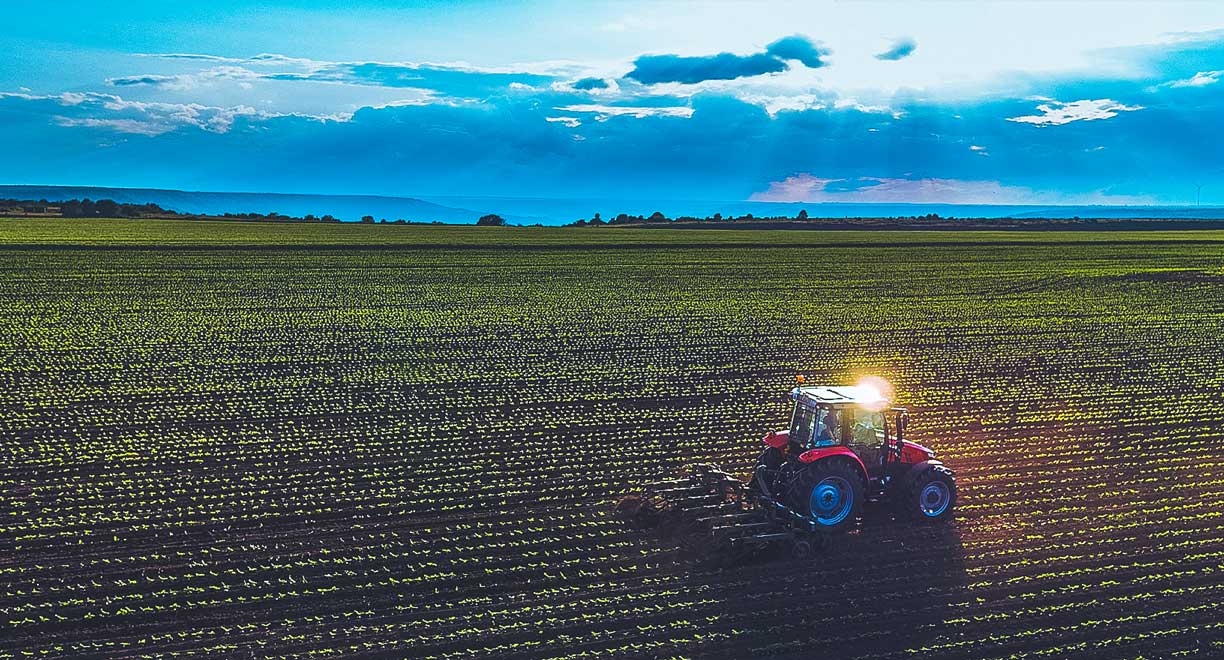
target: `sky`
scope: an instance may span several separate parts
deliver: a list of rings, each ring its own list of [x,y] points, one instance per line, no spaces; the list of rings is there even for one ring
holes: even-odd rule
[[[288,2],[127,0],[123,3],[7,0],[0,11],[0,142],[0,183],[164,188],[215,191],[441,196],[1002,204],[1224,204],[1224,2],[1108,2],[705,2]]]

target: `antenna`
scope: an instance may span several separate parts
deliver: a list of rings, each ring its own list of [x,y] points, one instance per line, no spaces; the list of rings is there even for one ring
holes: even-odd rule
[[[1196,207],[1199,207],[1201,203],[1201,190],[1203,186],[1201,183],[1196,186]]]

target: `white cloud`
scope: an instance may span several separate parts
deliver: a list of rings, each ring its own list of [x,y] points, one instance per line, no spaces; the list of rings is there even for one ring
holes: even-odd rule
[[[547,122],[556,123],[560,123],[570,128],[575,128],[581,125],[581,121],[579,118],[566,116],[559,116],[555,117],[547,117],[545,118]]]
[[[25,91],[17,92],[0,92],[0,98],[12,98],[30,101],[53,101],[65,106],[73,106],[81,104],[88,98],[86,94],[71,92],[49,95],[38,95],[29,93],[28,88],[20,88]]]
[[[692,116],[693,108],[683,106],[661,107],[645,107],[613,106],[593,104],[580,104],[559,107],[555,109],[566,112],[594,113],[596,121],[604,121],[613,116],[630,116],[636,118],[643,118],[655,116],[680,117],[687,118]]]
[[[1126,112],[1142,110],[1143,106],[1128,106],[1109,99],[1089,99],[1066,103],[1050,100],[1037,106],[1036,110],[1042,114],[1006,118],[1009,121],[1030,124],[1041,127],[1063,125],[1077,121],[1091,121],[1107,119],[1117,116],[1118,112]]]
[[[298,117],[322,122],[333,121],[348,121],[352,116],[351,112],[319,115],[300,113],[276,113],[259,110],[245,105],[213,106],[196,103],[176,103],[137,101],[110,94],[94,93],[66,93],[51,95],[0,92],[0,98],[14,98],[34,102],[53,102],[72,111],[52,115],[52,120],[60,126],[73,127],[102,128],[118,132],[152,136],[187,127],[220,134],[229,132],[239,117],[262,120],[284,117]]]
[[[781,95],[764,95],[753,94],[742,96],[740,100],[763,107],[771,117],[776,116],[779,111],[800,111],[824,109],[829,107],[828,99],[823,96],[811,94]]]
[[[221,81],[235,82],[244,89],[251,89],[251,83],[265,78],[267,74],[261,74],[241,66],[225,65],[210,68],[194,73],[167,75],[151,74],[106,78],[107,85],[118,87],[126,87],[148,85],[175,91],[185,91]]]
[[[1084,194],[1066,194],[1033,190],[1028,187],[1005,185],[998,181],[937,178],[908,178],[868,177],[860,179],[828,179],[802,173],[769,184],[768,189],[754,194],[749,198],[754,201],[793,202],[911,203],[988,204],[1018,205],[1025,204],[1055,205],[1060,204],[1122,204],[1141,205],[1156,203],[1151,197],[1110,195],[1100,191]]]
[[[130,119],[77,118],[61,116],[54,116],[54,120],[58,125],[68,127],[80,127],[103,128],[122,133],[136,134],[148,136],[156,136],[173,130],[175,127],[171,125]]]
[[[254,56],[242,58],[193,53],[137,53],[136,56],[160,59],[205,61],[210,62],[220,62],[234,64],[287,65],[311,68],[323,63],[306,58],[296,58],[274,53],[262,53]]]
[[[980,155],[985,156],[989,156],[989,153],[986,147],[978,145],[970,145],[969,148],[972,151]]]
[[[1224,74],[1224,70],[1215,70],[1213,71],[1205,71],[1196,73],[1192,78],[1173,81],[1165,84],[1170,87],[1201,87],[1217,83]]]

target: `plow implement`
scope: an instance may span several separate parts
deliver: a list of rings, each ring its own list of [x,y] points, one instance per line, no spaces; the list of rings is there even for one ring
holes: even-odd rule
[[[617,503],[616,512],[629,525],[640,530],[653,532],[664,538],[675,538],[688,553],[699,558],[725,562],[733,562],[775,546],[784,546],[797,558],[807,557],[820,543],[819,531],[813,523],[713,464],[698,464],[688,468],[686,476],[647,484],[638,495],[625,496]]]

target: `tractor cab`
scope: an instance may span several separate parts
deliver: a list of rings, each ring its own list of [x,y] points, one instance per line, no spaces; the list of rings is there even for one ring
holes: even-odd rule
[[[797,456],[826,448],[843,447],[850,449],[859,459],[871,478],[879,477],[888,461],[914,463],[934,457],[932,451],[902,439],[908,416],[906,409],[889,406],[889,401],[874,388],[867,386],[822,387],[795,387],[790,394],[794,406],[787,436],[787,450]]]

